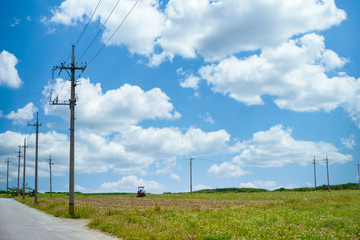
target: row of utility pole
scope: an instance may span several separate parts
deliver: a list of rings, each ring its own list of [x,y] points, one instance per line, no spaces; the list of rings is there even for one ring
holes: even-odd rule
[[[324,160],[325,164],[326,162],[327,172],[327,179],[328,191],[330,191],[329,176],[329,167],[328,169],[329,160],[327,154],[326,157]],[[312,162],[314,166],[314,183],[315,191],[317,190],[316,177],[316,167],[317,161],[314,156],[313,162]],[[192,156],[190,159],[190,193],[192,193],[192,162],[194,159]],[[360,164],[359,162],[356,166],[358,167],[358,175],[357,175],[359,186],[359,191],[360,189]]]
[[[329,178],[329,171],[328,167],[329,161],[327,154],[326,157],[324,160],[326,164],[327,170],[327,179],[328,191],[330,191]],[[313,160],[314,170],[314,187],[315,191],[317,190],[316,179],[316,166],[317,162],[315,158],[315,155]]]
[[[17,190],[17,195],[19,195],[20,169],[20,162],[22,156],[23,158],[23,186],[22,195],[24,199],[25,197],[26,185],[25,181],[26,171],[26,148],[29,148],[26,144],[26,138],[24,138],[24,144],[23,146],[19,145],[19,150],[14,152],[18,153],[17,154],[18,162],[18,169]],[[41,126],[41,122],[39,125],[38,112],[37,114],[36,123],[32,124],[28,124],[28,126],[32,126],[36,127],[36,135],[35,156],[35,180],[34,199],[34,203],[37,204],[38,182],[38,127]],[[51,167],[54,163],[52,162],[51,155],[49,156],[50,176],[50,196],[52,196],[52,188],[51,171]],[[7,164],[7,185],[6,190],[8,196],[8,185],[9,165],[10,161],[9,160],[9,156],[7,161],[5,161]],[[23,156],[21,150],[23,147]]]

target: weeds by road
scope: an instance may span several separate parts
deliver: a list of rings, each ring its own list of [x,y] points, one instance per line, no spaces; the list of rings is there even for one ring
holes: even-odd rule
[[[173,194],[151,195],[145,198],[136,198],[132,195],[76,195],[75,199],[76,207],[74,217],[91,219],[89,226],[126,239],[283,239],[360,239],[360,191],[341,191],[319,192],[280,192],[201,194]],[[40,194],[36,208],[59,217],[72,217],[67,213],[68,207],[68,197],[64,195],[55,195],[51,198],[46,195]],[[19,196],[17,200],[30,206],[34,207],[33,198],[23,200]]]

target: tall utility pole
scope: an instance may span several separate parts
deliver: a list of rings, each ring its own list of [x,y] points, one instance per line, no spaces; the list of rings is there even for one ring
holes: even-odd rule
[[[326,162],[327,170],[327,179],[328,187],[328,191],[330,191],[329,182],[329,176],[328,163],[329,163],[327,155],[326,154],[326,159],[323,160]]]
[[[20,160],[22,156],[21,157],[22,150],[21,152],[21,147],[19,144],[18,148],[19,146],[19,151],[17,151],[15,152],[19,154],[17,155],[18,159],[18,173],[17,188],[17,194],[16,194],[18,197],[19,193],[19,186],[20,170]]]
[[[192,193],[192,160],[194,160],[194,158],[190,158],[190,193]]]
[[[35,124],[28,124],[28,126],[35,126],[36,128],[36,142],[35,159],[35,190],[34,199],[34,203],[37,204],[37,200],[38,184],[38,127],[42,125],[38,123],[38,111],[37,113],[37,119]]]
[[[315,155],[313,160],[314,170],[314,180],[315,192],[317,190],[316,187],[316,162]]]
[[[75,88],[77,84],[75,80],[75,70],[80,70],[84,71],[86,67],[82,65],[79,67],[75,64],[75,60],[74,45],[72,47],[72,58],[71,65],[67,66],[63,63],[59,66],[54,66],[53,69],[54,70],[60,69],[60,73],[63,70],[71,70],[71,98],[69,102],[59,103],[57,98],[53,101],[50,100],[50,104],[55,105],[70,105],[70,153],[69,174],[69,214],[73,215],[74,213],[74,152],[75,145],[74,147],[75,129],[75,107],[76,103],[75,92]]]
[[[24,153],[23,158],[24,156],[23,171],[23,189],[22,196],[23,194],[23,199],[25,199],[25,177],[26,161],[26,149],[28,146],[26,144],[26,138],[24,138],[24,146],[22,146],[24,149]]]
[[[9,162],[9,158],[8,156],[7,161],[4,162],[7,163],[7,183],[6,187],[7,197],[8,195],[8,182],[9,170],[9,166],[10,160]]]
[[[360,189],[360,165],[359,161],[357,165],[356,165],[358,168],[358,175],[357,175],[359,186],[359,191]]]
[[[51,155],[49,155],[49,160],[48,158],[49,162],[50,174],[50,197],[52,197],[52,180],[51,169],[51,165],[54,165],[53,161],[52,163]]]

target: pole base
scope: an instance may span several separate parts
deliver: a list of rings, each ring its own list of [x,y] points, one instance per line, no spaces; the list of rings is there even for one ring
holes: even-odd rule
[[[69,214],[73,215],[74,213],[74,204],[69,204]]]

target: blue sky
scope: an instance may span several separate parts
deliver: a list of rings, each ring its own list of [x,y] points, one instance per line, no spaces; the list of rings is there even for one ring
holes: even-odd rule
[[[144,185],[148,191],[153,193],[189,191],[189,158],[193,156],[193,190],[224,187],[255,187],[268,189],[302,187],[314,187],[312,158],[317,160],[317,185],[326,184],[326,167],[323,161],[327,155],[329,159],[330,184],[357,182],[357,164],[360,153],[358,149],[360,120],[359,98],[360,94],[360,34],[360,2],[356,0],[292,0],[261,1],[229,0],[170,1],[140,0],[116,33],[110,38],[136,1],[132,0],[120,0],[109,19],[108,17],[118,0],[59,1],[29,0],[1,1],[0,78],[0,157],[4,161],[0,165],[0,189],[6,188],[6,158],[10,157],[10,186],[17,186],[17,161],[16,152],[26,137],[28,143],[26,171],[26,181],[34,188],[35,129],[26,125],[35,123],[37,111],[42,125],[39,129],[39,191],[49,191],[49,167],[47,160],[51,154],[53,161],[53,191],[68,191],[69,139],[69,107],[48,105],[51,92],[61,100],[69,100],[69,76],[64,72],[52,78],[51,69],[66,60],[93,13],[93,17],[75,49],[76,61],[88,63],[86,71],[78,78],[76,116],[75,190],[83,192],[135,192],[138,185]],[[103,25],[96,39],[89,45]]]

